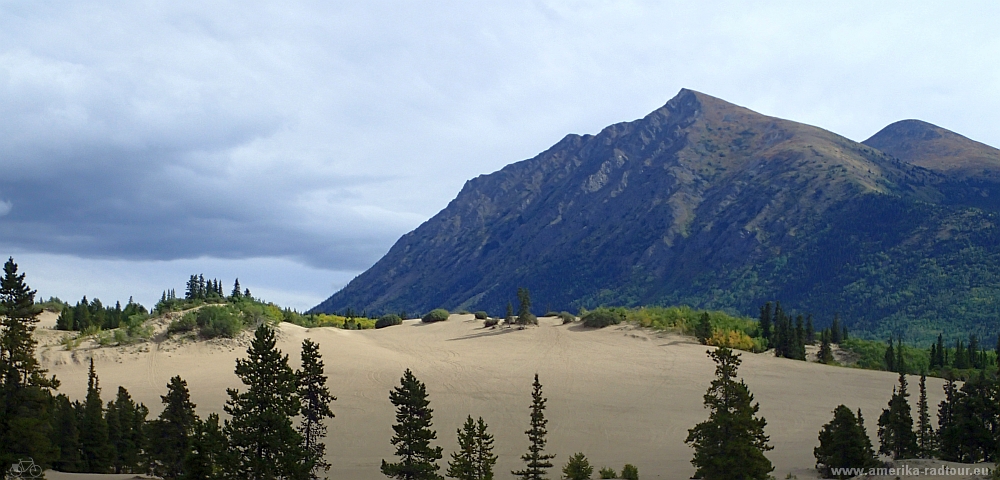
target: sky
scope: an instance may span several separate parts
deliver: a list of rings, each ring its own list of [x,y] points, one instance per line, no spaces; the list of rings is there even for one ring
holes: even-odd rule
[[[130,298],[152,307],[164,289],[182,290],[189,274],[200,273],[230,285],[236,277],[258,297],[300,310],[311,308],[377,261],[397,239],[446,207],[467,180],[539,154],[569,133],[596,133],[608,125],[643,117],[687,87],[763,113],[815,125],[860,142],[895,120],[918,118],[994,146],[1000,146],[1000,4],[992,2],[521,1],[216,2],[0,0],[0,254],[13,257],[41,298],[55,296],[74,302],[84,295],[107,303]]]

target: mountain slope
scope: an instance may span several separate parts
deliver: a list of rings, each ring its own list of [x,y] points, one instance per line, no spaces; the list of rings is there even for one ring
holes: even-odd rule
[[[977,177],[1000,178],[1000,150],[970,139],[932,124],[918,120],[903,120],[889,125],[862,143],[912,164],[962,178]]]
[[[967,206],[941,206],[968,193],[946,175],[916,166],[822,129],[759,114],[695,91],[683,90],[664,106],[639,120],[609,126],[596,135],[569,135],[540,155],[471,180],[444,210],[399,240],[378,263],[313,310],[317,311],[362,310],[423,312],[435,307],[483,309],[499,315],[520,285],[530,288],[537,308],[572,309],[608,304],[684,303],[751,314],[763,301],[779,298],[790,307],[822,314],[840,310],[850,324],[880,334],[886,318],[913,305],[874,308],[848,293],[878,260],[873,256],[928,237],[934,251],[942,241],[962,235],[939,235],[958,222],[942,220]],[[902,256],[882,266],[911,261],[912,247],[891,255]],[[996,233],[990,219],[973,241]],[[874,224],[860,225],[851,219],[869,217]],[[880,222],[892,222],[892,230],[877,227]],[[992,300],[985,314],[997,308]]]

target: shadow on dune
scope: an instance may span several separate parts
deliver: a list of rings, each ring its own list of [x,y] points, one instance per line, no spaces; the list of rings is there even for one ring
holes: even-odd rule
[[[492,329],[459,337],[447,339],[447,341],[465,340],[484,337],[488,337],[501,335],[512,332],[517,331],[516,329],[500,328],[496,329]]]

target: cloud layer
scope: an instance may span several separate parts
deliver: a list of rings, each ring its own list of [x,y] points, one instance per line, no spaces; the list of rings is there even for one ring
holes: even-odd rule
[[[299,2],[282,6],[267,2],[67,2],[7,1],[0,8],[0,246],[18,251],[126,261],[281,258],[322,270],[358,272],[375,262],[399,236],[443,208],[467,179],[537,154],[567,133],[593,133],[608,124],[637,118],[667,102],[681,87],[692,88],[768,114],[811,123],[861,141],[895,119],[919,118],[1000,147],[1000,35],[993,24],[1000,11],[994,2],[913,6],[908,2],[757,3],[735,2]]]

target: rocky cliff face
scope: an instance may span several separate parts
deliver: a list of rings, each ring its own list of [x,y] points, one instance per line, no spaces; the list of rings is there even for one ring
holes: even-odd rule
[[[832,288],[822,278],[839,273],[810,270],[829,267],[818,249],[839,235],[851,235],[850,219],[867,212],[875,223],[889,221],[898,200],[908,205],[938,205],[949,195],[940,186],[948,181],[947,172],[938,172],[895,158],[879,150],[814,127],[759,114],[694,91],[683,90],[666,105],[639,120],[609,126],[596,135],[570,135],[536,157],[471,180],[444,210],[397,242],[382,260],[313,310],[318,311],[362,310],[423,312],[433,308],[483,309],[499,315],[520,285],[530,288],[537,310],[590,308],[602,304],[630,305],[662,303],[684,303],[750,313],[763,301],[777,298],[801,308],[836,308],[827,297],[831,288],[839,295],[857,279],[839,278]],[[885,242],[913,240],[916,230],[929,228],[922,216],[905,226],[914,231],[900,239],[876,238],[856,251],[842,252],[843,260],[862,261],[862,257],[895,246]],[[862,316],[857,324],[878,320]]]

